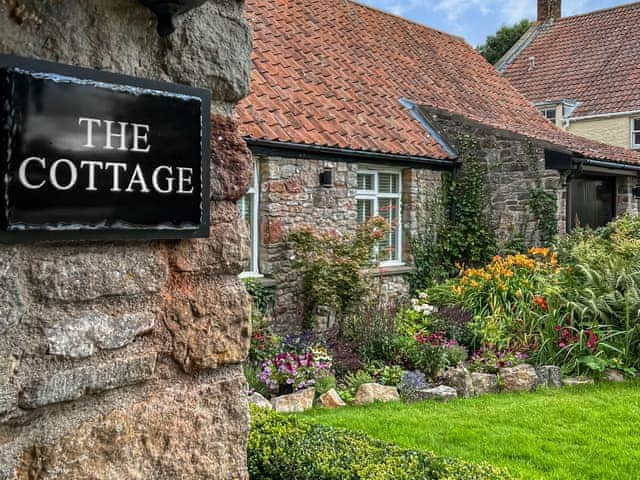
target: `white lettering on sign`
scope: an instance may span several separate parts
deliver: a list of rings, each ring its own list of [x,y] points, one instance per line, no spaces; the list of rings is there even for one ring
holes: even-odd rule
[[[174,193],[185,195],[194,193],[193,178],[193,168],[159,165],[146,175],[141,163],[130,165],[126,162],[81,160],[78,167],[71,159],[62,158],[52,161],[42,157],[32,156],[24,160],[20,165],[18,171],[19,182],[26,188],[32,190],[42,189],[48,182],[55,190],[66,191],[78,186],[89,192],[96,192],[102,188],[114,192],[131,192],[149,193],[153,191],[160,194]],[[78,124],[83,130],[83,147],[89,149],[98,149],[147,153],[151,152],[150,135],[150,125],[83,117],[79,117]]]

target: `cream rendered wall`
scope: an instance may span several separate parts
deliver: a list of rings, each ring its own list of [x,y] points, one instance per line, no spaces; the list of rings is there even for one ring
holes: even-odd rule
[[[571,121],[567,130],[571,133],[608,144],[625,148],[630,148],[631,144],[631,116],[618,116],[614,117],[599,118]]]

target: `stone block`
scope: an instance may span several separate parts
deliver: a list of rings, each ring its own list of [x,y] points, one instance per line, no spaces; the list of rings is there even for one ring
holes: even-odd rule
[[[355,405],[364,405],[376,402],[384,402],[399,401],[400,399],[397,388],[390,386],[385,386],[373,383],[359,385],[360,386],[357,391],[354,402]]]
[[[11,411],[17,406],[18,402],[18,391],[14,387],[7,385],[0,385],[0,415]]]
[[[69,251],[49,249],[41,258],[37,252],[31,268],[31,280],[38,294],[44,298],[67,301],[85,301],[110,296],[126,296],[155,293],[159,292],[165,284],[168,267],[157,249],[136,246],[120,247],[102,246],[91,250],[86,249]]]
[[[18,365],[18,361],[12,356],[5,357],[0,357],[0,386],[7,385],[10,381]]]
[[[536,384],[540,387],[560,388],[562,385],[562,380],[561,371],[560,367],[549,365],[536,368],[537,378]]]
[[[499,374],[502,385],[502,389],[507,392],[513,392],[532,391],[536,389],[537,376],[535,368],[527,364],[523,364],[515,367],[503,368],[499,370]]]
[[[605,379],[610,382],[620,383],[625,381],[625,379],[624,375],[621,371],[613,369],[606,369],[605,372]]]
[[[594,384],[594,380],[589,378],[579,377],[569,377],[562,380],[562,385],[568,387],[573,387],[590,385]]]
[[[107,350],[122,348],[134,340],[138,336],[151,331],[155,323],[154,313],[146,312],[114,316],[98,313],[93,313],[77,318],[62,321],[46,329],[49,354],[74,359],[90,357],[97,348]]]
[[[253,165],[251,153],[239,133],[237,121],[229,117],[221,115],[212,115],[212,134],[211,141],[212,163],[211,167],[213,174],[211,178],[212,201],[238,201],[249,189],[253,175]]]
[[[457,393],[457,396],[463,398],[468,398],[472,396],[474,392],[474,388],[470,372],[464,367],[457,368],[448,370],[445,374],[445,378],[444,383],[448,386],[455,388]]]
[[[327,392],[323,394],[319,397],[319,404],[323,407],[329,409],[334,409],[343,407],[347,406],[335,389],[332,388]]]
[[[191,239],[178,242],[172,250],[173,264],[176,270],[183,272],[205,272],[209,274],[239,274],[245,269],[249,261],[249,235],[246,223],[241,217],[237,204],[230,202],[213,202],[211,206],[211,218],[210,237],[203,239]]]
[[[301,413],[310,409],[313,408],[313,401],[315,397],[315,388],[309,388],[304,390],[287,395],[276,397],[271,400],[272,405],[274,410],[279,413]]]
[[[255,405],[260,408],[263,408],[268,410],[272,410],[272,404],[264,396],[257,392],[254,392],[248,399],[249,403]]]
[[[172,335],[172,356],[183,368],[187,373],[216,368],[222,365],[240,363],[245,359],[248,352],[250,340],[250,300],[245,289],[236,276],[205,278],[176,275],[169,284],[165,308],[165,324]]]
[[[154,373],[156,362],[156,354],[152,354],[118,361],[105,365],[80,367],[56,372],[43,378],[22,392],[19,403],[22,408],[31,409],[37,408],[52,404],[78,399],[84,395],[109,390],[139,383],[151,379]]]
[[[4,249],[0,251],[0,334],[19,321],[25,312],[27,307],[25,298],[20,287],[18,276],[21,270],[18,265],[18,254],[16,249],[13,248],[9,249]]]
[[[456,389],[445,385],[438,386],[438,387],[415,391],[411,398],[411,402],[416,402],[430,400],[434,400],[446,403],[459,397],[458,396]]]
[[[239,368],[232,379],[227,374],[203,379],[203,384],[181,383],[173,385],[159,385],[148,398],[133,397],[124,405],[105,409],[68,432],[62,428],[58,438],[53,442],[36,443],[23,449],[14,467],[0,461],[0,478],[51,480],[149,480],[153,479],[248,480],[246,469],[246,441],[248,433],[247,403],[241,372]],[[0,458],[6,459],[2,455],[4,445],[0,445]]]
[[[474,393],[474,395],[479,396],[492,393],[497,393],[499,390],[498,376],[494,374],[480,373],[475,372],[471,374]]]

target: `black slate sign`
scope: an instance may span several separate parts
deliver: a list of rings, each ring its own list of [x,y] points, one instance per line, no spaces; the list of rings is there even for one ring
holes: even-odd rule
[[[181,238],[208,236],[209,227],[209,170],[210,94],[205,90],[10,56],[0,56],[0,199],[2,203],[0,219],[0,241],[84,239]]]

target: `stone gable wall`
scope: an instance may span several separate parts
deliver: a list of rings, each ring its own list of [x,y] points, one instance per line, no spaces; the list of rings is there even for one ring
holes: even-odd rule
[[[0,246],[0,479],[89,479],[246,479],[246,439],[249,425],[242,365],[249,345],[249,301],[238,277],[248,259],[248,234],[235,203],[249,187],[252,160],[232,117],[236,103],[247,94],[249,86],[251,40],[239,0],[212,0],[178,20],[177,32],[164,40],[157,35],[155,15],[134,0],[55,1],[35,0],[0,0],[0,52],[209,88],[213,97],[211,238],[198,240],[139,242],[82,242]]]
[[[342,233],[353,232],[357,225],[356,201],[358,162],[328,161],[263,156],[255,159],[259,162],[260,192],[259,223],[260,247],[259,255],[260,273],[273,280],[274,290],[274,328],[282,333],[299,330],[302,325],[303,298],[300,278],[291,268],[292,252],[286,241],[288,233],[303,226],[309,226],[325,230],[336,229]],[[434,194],[440,189],[441,173],[427,168],[401,168],[391,164],[383,166],[402,170],[402,211],[404,238],[403,259],[408,267],[412,263],[409,246],[409,239],[429,216],[429,212],[423,212],[427,197]],[[385,274],[377,277],[376,283],[387,296],[402,296],[408,294],[408,286],[401,273],[395,274],[390,268]],[[320,186],[319,176],[326,166],[332,168],[334,173],[334,185],[331,189]]]

